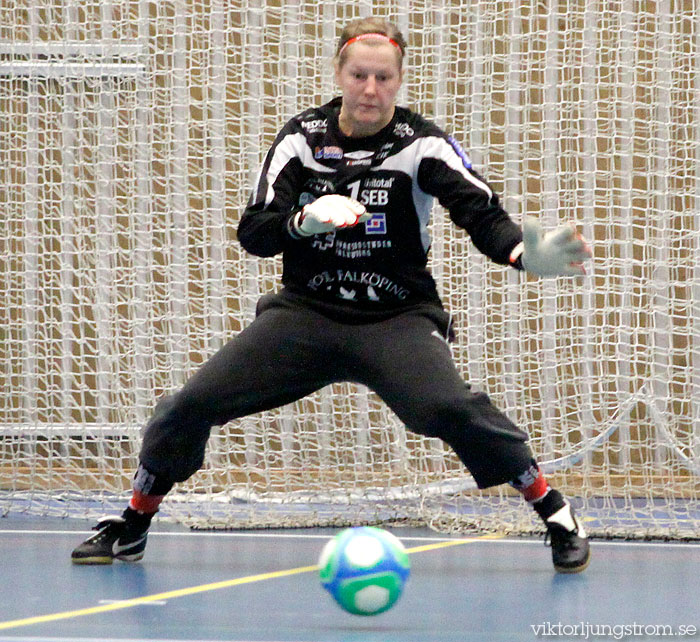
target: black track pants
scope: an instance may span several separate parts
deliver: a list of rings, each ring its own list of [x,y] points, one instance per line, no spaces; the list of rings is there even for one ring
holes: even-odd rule
[[[140,460],[149,471],[172,481],[185,481],[201,467],[211,427],[237,418],[290,403],[332,383],[346,380],[362,384],[375,392],[391,408],[410,431],[444,440],[456,452],[481,488],[508,482],[530,467],[533,457],[526,443],[527,436],[491,403],[486,394],[472,391],[457,372],[445,336],[447,332],[447,315],[439,309],[412,309],[386,320],[359,325],[339,323],[281,296],[263,297],[255,321],[206,362],[179,392],[160,401],[145,431]]]

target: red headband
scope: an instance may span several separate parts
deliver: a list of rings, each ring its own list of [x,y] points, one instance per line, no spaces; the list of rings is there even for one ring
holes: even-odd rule
[[[380,33],[365,33],[351,38],[346,41],[341,48],[338,53],[338,58],[347,47],[355,42],[370,38],[374,38],[383,40],[391,44],[397,48],[403,54],[401,47],[397,42],[384,34]]]

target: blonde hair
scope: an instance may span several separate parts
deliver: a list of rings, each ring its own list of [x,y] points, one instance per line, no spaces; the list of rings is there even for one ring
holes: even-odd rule
[[[341,34],[336,51],[336,62],[341,68],[345,61],[348,42],[353,39],[366,34],[376,34],[384,36],[390,39],[397,48],[399,55],[399,67],[401,67],[406,51],[407,44],[405,38],[396,26],[392,23],[383,19],[375,17],[367,17],[350,22],[346,25]]]

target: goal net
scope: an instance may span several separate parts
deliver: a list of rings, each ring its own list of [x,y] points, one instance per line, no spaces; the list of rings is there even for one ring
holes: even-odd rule
[[[0,511],[90,517],[124,506],[137,460],[141,431],[159,397],[176,391],[200,364],[252,320],[256,299],[279,286],[280,260],[248,256],[235,241],[235,226],[262,158],[281,125],[296,112],[335,96],[331,60],[342,23],[374,11],[397,22],[409,41],[408,73],[399,101],[434,120],[460,140],[516,221],[532,213],[548,228],[572,220],[593,245],[594,259],[584,279],[536,279],[487,262],[436,205],[432,225],[431,267],[458,331],[453,355],[464,377],[531,434],[531,447],[556,485],[573,498],[591,531],[601,536],[698,538],[700,531],[700,11],[694,3],[633,0],[451,0],[417,1],[129,0],[18,0],[0,7]],[[494,530],[525,533],[539,528],[526,505],[507,486],[479,492],[458,460],[441,442],[410,434],[370,390],[339,383],[295,404],[215,428],[203,469],[169,496],[160,515],[202,527],[295,526],[393,522],[418,523],[446,531]]]

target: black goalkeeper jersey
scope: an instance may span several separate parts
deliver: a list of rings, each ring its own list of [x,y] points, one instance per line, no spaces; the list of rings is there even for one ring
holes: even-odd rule
[[[395,313],[407,306],[426,304],[441,305],[435,283],[426,266],[431,241],[428,229],[434,198],[448,211],[453,222],[467,231],[476,247],[497,263],[508,264],[511,251],[522,239],[521,228],[512,221],[485,180],[476,173],[460,145],[437,126],[406,108],[397,107],[391,122],[376,135],[363,138],[346,137],[337,124],[341,101],[339,97],[324,106],[307,110],[291,119],[281,130],[268,153],[238,227],[238,238],[244,248],[254,255],[267,256],[283,253],[283,284],[286,292],[332,315],[357,321]],[[343,194],[362,202],[372,217],[355,227],[298,239],[289,230],[290,219],[305,205],[326,194]]]

